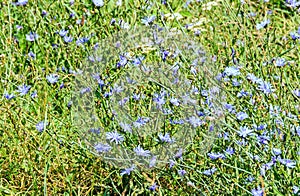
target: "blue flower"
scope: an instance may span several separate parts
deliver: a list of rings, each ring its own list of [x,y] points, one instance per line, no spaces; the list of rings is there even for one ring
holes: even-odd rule
[[[81,37],[83,38],[78,38],[76,42],[76,45],[79,46],[80,45],[88,42],[90,38],[86,37],[88,38],[84,37]]]
[[[280,114],[281,110],[280,106],[273,106],[271,103],[269,107],[269,112],[272,117],[276,117]]]
[[[116,19],[114,18],[112,18],[110,22],[110,25],[114,25],[116,23]]]
[[[165,61],[166,61],[167,56],[169,55],[169,51],[165,50],[161,52],[162,54],[162,60]]]
[[[264,192],[263,191],[259,186],[257,189],[252,189],[251,192],[253,196],[263,196]]]
[[[129,168],[127,168],[123,170],[121,170],[120,174],[121,176],[126,175],[124,174],[130,175],[131,172],[135,169],[135,165],[133,165]]]
[[[233,113],[235,112],[235,106],[234,106],[231,104],[225,103],[224,106],[227,111],[228,109],[228,112]]]
[[[135,67],[136,66],[141,64],[143,59],[145,58],[143,57],[138,57],[136,58],[132,61],[132,63]]]
[[[226,140],[230,141],[229,134],[228,132],[224,132],[223,135],[224,140]]]
[[[71,36],[64,36],[64,41],[67,43],[69,43],[73,41],[73,37]]]
[[[156,182],[152,184],[149,188],[150,191],[155,191],[158,187],[156,183]]]
[[[199,94],[199,90],[196,86],[192,86],[191,93],[194,94]]]
[[[141,23],[147,25],[145,26],[149,26],[149,24],[151,24],[156,18],[157,17],[153,15],[149,17],[145,17],[145,18],[141,20]]]
[[[265,132],[261,135],[257,136],[257,140],[259,143],[259,145],[262,144],[266,145],[266,143],[267,145],[270,140],[270,136],[266,135],[266,132]]]
[[[232,52],[231,55],[233,63],[236,64],[238,63],[238,61],[235,57],[236,53],[233,47],[231,49]]]
[[[49,124],[47,123],[46,123],[43,121],[40,122],[36,124],[36,129],[40,132],[44,131],[44,128]]]
[[[245,138],[249,135],[251,135],[249,136],[253,135],[253,130],[252,130],[245,126],[243,127],[241,126],[239,131],[236,132],[238,133],[240,137]]]
[[[170,123],[173,124],[184,124],[184,120],[180,119],[181,120],[176,120],[170,119]]]
[[[17,6],[22,6],[27,4],[28,2],[28,0],[18,0],[18,2],[14,3],[13,4]]]
[[[236,143],[241,146],[245,146],[249,143],[243,138],[242,140],[238,140]]]
[[[296,194],[299,192],[300,194],[299,189],[300,191],[300,187],[296,186],[293,186],[292,189],[293,189],[293,193]]]
[[[300,1],[294,0],[286,0],[285,4],[286,2],[286,6],[293,8],[295,8],[299,6],[300,6]]]
[[[28,54],[28,58],[29,56],[28,60],[33,60],[37,57],[36,56],[31,50]]]
[[[113,132],[107,132],[106,135],[106,139],[109,140],[111,141],[109,142],[116,142],[114,143],[119,144],[123,142],[124,141],[124,137],[117,132],[115,131]]]
[[[47,11],[46,10],[42,10],[42,15],[44,18],[47,14]]]
[[[106,92],[104,93],[104,97],[107,98],[111,96],[113,94],[111,90],[110,92]]]
[[[201,95],[205,97],[207,97],[209,95],[207,89],[206,91],[205,89],[201,91]]]
[[[122,106],[124,106],[127,102],[129,99],[129,97],[126,97],[124,98],[119,101],[119,105]]]
[[[239,92],[238,92],[237,96],[238,98],[250,96],[251,98],[252,95],[243,89]]]
[[[259,83],[258,90],[262,91],[264,94],[268,95],[275,91],[271,83],[263,81]]]
[[[31,98],[36,98],[37,96],[37,91],[36,90],[32,93],[31,94]]]
[[[300,136],[300,126],[296,126],[298,127],[295,127],[297,135]]]
[[[157,156],[154,156],[150,159],[149,164],[150,169],[151,168],[155,166],[157,158],[155,157]]]
[[[92,0],[94,4],[96,7],[100,7],[104,6],[104,1],[102,0]]]
[[[90,128],[88,131],[89,133],[100,134],[100,128]]]
[[[196,111],[197,116],[201,117],[206,116],[205,112],[200,111]]]
[[[69,17],[71,18],[75,17],[75,13],[70,13]]]
[[[283,58],[276,58],[275,61],[275,65],[279,67],[281,67],[285,65],[286,64],[286,60]]]
[[[242,121],[248,118],[249,117],[247,113],[243,112],[240,112],[236,114],[237,119],[240,121]]]
[[[268,10],[267,13],[269,15],[270,15],[274,12],[272,10]]]
[[[184,169],[179,169],[178,171],[178,175],[182,177],[183,176],[187,173]]]
[[[139,94],[134,93],[132,96],[133,99],[137,101],[140,99],[141,95]]]
[[[224,71],[224,75],[227,76],[236,76],[240,75],[240,72],[238,68],[236,67],[232,67],[234,66],[230,67],[226,67]]]
[[[87,88],[83,88],[80,90],[80,94],[83,95],[83,94],[91,92],[91,88],[89,87],[85,87]]]
[[[122,128],[124,132],[127,132],[132,133],[132,129],[130,124],[125,124],[127,123],[120,122],[119,124],[121,128]]]
[[[59,31],[59,35],[62,37],[66,36],[66,35],[68,32],[68,30],[65,30],[63,29]]]
[[[144,150],[140,145],[138,146],[135,148],[134,147],[134,152],[139,156],[147,157],[150,156],[150,151],[148,150]]]
[[[263,81],[261,80],[263,79],[258,78],[253,74],[252,73],[248,73],[247,75],[247,79],[254,83],[258,84]]]
[[[71,101],[69,101],[67,105],[68,109],[69,108],[72,106],[73,102]]]
[[[260,175],[262,176],[266,176],[266,171],[269,170],[266,166],[267,165],[262,165],[260,169]]]
[[[122,0],[117,0],[116,2],[116,6],[122,6]]]
[[[175,167],[173,166],[177,163],[175,161],[171,160],[169,160],[169,168]]]
[[[267,19],[263,21],[262,22],[257,24],[256,27],[257,30],[259,30],[266,27],[270,22],[270,19]]]
[[[23,26],[19,25],[16,25],[16,28],[19,32],[19,30],[23,29]]]
[[[213,167],[213,168],[206,170],[202,172],[204,175],[210,176],[216,172],[217,170],[217,168]]]
[[[247,74],[247,79],[251,81],[251,82],[255,82],[257,79],[257,78],[254,74],[250,73]]]
[[[235,151],[234,150],[232,147],[228,147],[225,152],[230,155],[233,155]]]
[[[300,89],[296,89],[293,91],[294,95],[295,95],[300,98]]]
[[[215,153],[211,152],[213,153],[208,153],[208,155],[212,160],[221,159],[225,159],[226,158],[224,154],[222,153]]]
[[[252,176],[250,175],[245,179],[247,180],[245,181],[252,182],[256,179]]]
[[[56,74],[51,74],[47,76],[46,77],[46,78],[50,84],[55,84],[58,80],[59,76]]]
[[[112,147],[110,145],[106,144],[99,143],[94,146],[95,150],[99,153],[108,152],[110,151]]]
[[[223,75],[224,74],[220,73],[215,77],[216,80],[220,82],[223,77]]]
[[[282,153],[281,150],[282,149],[274,148],[273,147],[272,151],[276,156],[281,154]]]
[[[12,94],[4,93],[4,97],[9,100],[13,99],[14,97],[15,99],[15,96],[12,92]]]
[[[18,85],[18,90],[15,90],[20,93],[20,96],[22,96],[26,95],[29,91],[31,87],[29,84],[28,86],[24,84],[19,86]]]
[[[178,148],[180,149],[175,153],[174,158],[177,158],[178,159],[182,157],[183,153],[183,149],[182,148]]]
[[[147,123],[150,119],[151,118],[145,117],[138,117],[138,118],[134,123],[133,121],[133,126],[137,128],[139,128]]]
[[[155,93],[154,96],[153,101],[157,104],[158,104],[159,107],[165,104],[165,100],[163,95],[160,95]]]
[[[128,61],[126,57],[122,55],[119,56],[120,60],[117,64],[117,68],[124,67],[127,63]]]
[[[57,49],[59,46],[56,44],[55,43],[51,44],[51,45],[53,49]]]
[[[296,32],[291,32],[290,35],[293,40],[295,40],[300,39],[300,34]]]
[[[29,41],[33,42],[34,41],[38,39],[39,37],[39,35],[33,32],[30,32],[30,33],[26,35],[26,40]]]
[[[204,121],[197,117],[193,116],[192,116],[188,118],[187,121],[189,123],[194,127],[192,128],[195,128],[204,124]]]
[[[235,77],[233,80],[232,78],[232,85],[236,87],[240,86],[242,82],[242,80],[238,81]]]
[[[172,143],[175,141],[174,138],[170,137],[170,134],[168,133],[164,134],[164,135],[160,133],[159,132],[158,136],[161,142]]]
[[[277,125],[284,126],[284,123],[282,118],[279,118],[275,119],[276,126]]]
[[[114,84],[113,91],[115,93],[119,93],[123,91],[124,89],[124,87],[122,85]]]
[[[259,155],[255,155],[249,154],[249,156],[250,158],[259,162],[261,161],[261,157]]]
[[[195,105],[197,102],[198,101],[190,97],[190,95],[183,95],[182,97],[182,101],[184,105],[188,104],[189,103],[193,105]]]
[[[94,44],[93,49],[93,50],[97,50],[99,47],[99,43],[98,42]]]
[[[262,124],[258,126],[255,125],[254,128],[255,128],[259,131],[264,129],[268,127],[267,126],[266,124]]]
[[[129,77],[126,77],[126,80],[128,84],[136,84],[136,81]]]
[[[288,159],[284,159],[278,158],[279,162],[289,168],[295,168],[296,166],[296,161]]]

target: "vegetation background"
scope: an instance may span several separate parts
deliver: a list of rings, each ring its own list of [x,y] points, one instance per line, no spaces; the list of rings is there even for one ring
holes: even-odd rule
[[[1,23],[0,42],[0,117],[0,195],[194,195],[300,195],[300,146],[299,104],[300,96],[300,32],[299,1],[290,0],[238,1],[234,0],[219,1],[197,0],[180,1],[135,1],[131,0],[105,1],[95,0],[69,1],[65,0],[53,1],[21,0],[17,2],[2,0],[0,4],[0,19]],[[212,57],[221,72],[227,98],[225,106],[226,112],[224,125],[218,132],[218,136],[209,152],[204,154],[197,150],[197,143],[190,147],[174,167],[156,168],[150,172],[133,171],[128,175],[120,175],[124,168],[116,168],[96,157],[85,148],[72,124],[70,100],[72,85],[77,68],[81,66],[98,42],[116,32],[135,26],[149,25],[148,23],[170,28],[178,28],[195,37]]]

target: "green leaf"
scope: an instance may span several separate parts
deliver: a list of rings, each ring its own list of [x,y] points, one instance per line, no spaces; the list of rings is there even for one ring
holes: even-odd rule
[[[194,16],[188,11],[181,11],[179,12],[182,16],[186,17],[189,17]]]

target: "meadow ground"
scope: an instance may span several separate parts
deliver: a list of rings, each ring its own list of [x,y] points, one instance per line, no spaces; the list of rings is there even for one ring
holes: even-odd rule
[[[53,1],[21,0],[17,2],[3,0],[0,4],[1,31],[0,36],[0,117],[0,195],[227,195],[300,195],[300,67],[300,1],[282,1],[271,0],[259,1],[195,1],[135,1],[131,0],[105,1],[95,0],[71,1],[67,0]],[[114,165],[102,157],[112,149],[132,149],[140,157],[150,157],[158,145],[171,145],[181,122],[169,121],[151,137],[135,134],[134,128],[147,124],[146,118],[141,118],[136,114],[138,109],[146,111],[150,103],[168,110],[165,115],[183,111],[180,107],[186,99],[177,102],[162,91],[162,85],[153,83],[134,92],[145,93],[145,102],[136,108],[135,104],[141,94],[134,94],[134,98],[123,97],[122,101],[131,103],[128,113],[136,116],[137,120],[128,126],[113,124],[115,115],[107,106],[113,93],[117,92],[115,78],[120,77],[134,65],[140,65],[142,61],[146,63],[155,61],[172,64],[179,62],[177,67],[191,82],[200,108],[195,117],[180,119],[187,124],[191,124],[196,132],[191,142],[182,146],[169,162],[159,166],[154,162],[150,169],[130,168],[124,163],[123,167]],[[125,32],[135,27],[148,28],[160,28],[184,32],[185,36],[190,37],[206,51],[205,58],[198,59],[202,63],[194,62],[193,55],[175,55],[170,46],[160,47],[160,53],[143,53],[144,45],[129,58],[123,54],[111,55],[109,47],[102,42],[118,32]],[[89,62],[94,67],[98,61],[91,56],[98,48],[113,59],[106,64],[105,75],[98,78],[99,88],[91,102],[95,103],[100,126],[89,130],[89,137],[83,137],[82,131],[74,122],[74,109],[77,103],[72,102],[80,71]],[[222,115],[215,127],[210,126],[208,121],[212,107],[213,93],[208,84],[216,81],[223,93],[217,104]],[[211,139],[203,144],[203,133],[212,128],[213,132]],[[214,69],[215,78],[203,74],[204,66]],[[85,139],[96,145],[101,133],[107,143],[96,146],[90,145]],[[88,120],[84,119],[80,124],[85,126]],[[188,60],[182,62],[182,56]],[[177,42],[184,45],[184,40]]]

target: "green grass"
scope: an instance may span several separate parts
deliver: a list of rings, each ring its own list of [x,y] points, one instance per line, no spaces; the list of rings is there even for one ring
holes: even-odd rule
[[[0,19],[1,23],[0,42],[0,158],[0,195],[156,195],[251,195],[251,190],[262,186],[266,195],[293,195],[292,186],[300,186],[299,147],[300,138],[291,126],[300,126],[299,98],[292,93],[300,85],[300,61],[299,40],[292,40],[289,33],[297,30],[300,25],[299,13],[285,6],[283,1],[275,1],[255,3],[251,1],[242,5],[237,1],[221,1],[209,10],[202,9],[208,1],[194,2],[184,8],[185,1],[174,1],[165,5],[155,1],[149,8],[145,9],[149,4],[143,1],[124,0],[121,7],[116,6],[114,1],[105,2],[105,7],[96,8],[90,0],[77,1],[71,6],[68,1],[41,1],[29,0],[26,6],[14,6],[8,1],[0,2]],[[196,141],[187,147],[183,157],[174,168],[169,169],[168,165],[148,171],[137,170],[128,175],[120,176],[121,168],[115,167],[96,156],[88,150],[72,120],[72,111],[68,106],[74,86],[75,75],[59,71],[59,82],[52,85],[47,82],[46,76],[63,67],[74,70],[83,66],[95,43],[99,42],[119,31],[124,31],[117,25],[110,25],[112,18],[125,20],[131,26],[142,26],[141,19],[152,14],[156,16],[155,24],[162,26],[183,30],[189,36],[193,35],[193,31],[186,30],[184,26],[205,17],[205,22],[198,26],[202,33],[195,38],[204,47],[208,54],[216,56],[215,67],[223,71],[226,67],[234,66],[231,56],[231,47],[235,49],[241,73],[236,79],[243,81],[240,87],[233,86],[231,80],[223,83],[226,102],[235,105],[237,111],[247,111],[249,118],[239,122],[235,115],[226,112],[217,134],[228,132],[230,140],[215,138],[210,152],[223,152],[228,147],[234,147],[235,153],[225,159],[211,160]],[[248,138],[249,143],[245,146],[239,145],[240,138],[236,131],[241,126],[251,127],[255,124],[268,124],[267,132],[271,134],[268,144],[258,145],[254,136]],[[270,161],[274,155],[272,151],[274,147],[282,150],[281,158],[297,161],[295,168],[289,168],[278,162],[262,177],[261,172],[262,165]],[[268,96],[257,90],[257,86],[245,78],[249,72],[256,76],[271,83],[275,90],[274,94]],[[266,61],[283,56],[290,64],[283,67],[277,67],[272,63],[264,65]],[[67,43],[55,32],[66,28],[74,38],[73,42]],[[30,93],[21,97],[15,90],[22,84],[31,85]],[[184,18],[176,20],[163,20],[161,14],[180,13]],[[270,115],[269,105],[280,106],[282,111],[277,118]],[[35,127],[37,123],[46,119],[49,124],[43,132],[38,132]],[[265,28],[257,30],[255,25],[268,17],[272,22]],[[39,37],[35,42],[26,41],[25,37],[30,31],[38,33]],[[92,37],[84,46],[76,46],[77,37]],[[237,98],[237,93],[243,89],[253,95],[249,97]],[[218,169],[212,176],[206,176],[201,172],[214,167]],[[6,92],[13,93],[17,96],[10,101],[1,96]],[[155,182],[159,187],[154,193],[147,188]],[[178,175],[177,169],[184,169],[188,172],[183,178]],[[27,60],[30,50],[36,54],[35,60]],[[245,16],[251,12],[256,12],[256,17],[250,18]],[[30,95],[36,89],[38,97],[31,99]],[[254,182],[246,182],[249,176],[254,176]],[[250,155],[259,155],[260,161],[253,159]],[[283,126],[275,122],[280,117],[283,121]],[[289,112],[295,115],[295,120],[287,116]],[[42,17],[42,9],[48,12],[46,16]],[[23,29],[17,30],[16,25],[22,25]],[[59,44],[55,50],[50,44]],[[60,90],[59,85],[63,82],[65,87]],[[75,13],[75,17],[70,19],[70,13]],[[264,132],[256,130],[258,136]],[[268,15],[267,10],[272,10],[272,14]],[[81,20],[81,24],[76,24],[76,20]]]

